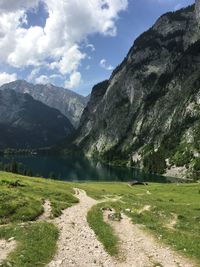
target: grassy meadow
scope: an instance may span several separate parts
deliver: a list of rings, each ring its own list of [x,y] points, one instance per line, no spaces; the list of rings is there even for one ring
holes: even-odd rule
[[[51,202],[52,210],[52,217],[60,216],[63,209],[67,208],[79,202],[73,195],[73,187],[77,187],[85,190],[90,197],[99,200],[103,199],[106,201],[93,207],[89,212],[87,218],[89,224],[96,234],[98,238],[103,244],[106,250],[112,255],[118,255],[118,238],[111,227],[103,221],[102,207],[112,207],[118,212],[124,212],[131,218],[134,223],[143,225],[145,231],[149,231],[161,242],[163,242],[171,246],[176,250],[190,257],[200,264],[200,244],[199,240],[200,232],[200,184],[157,184],[151,183],[145,186],[139,186],[131,187],[126,183],[89,183],[70,183],[39,178],[32,178],[4,172],[0,172],[0,239],[9,239],[13,237],[17,242],[17,248],[1,266],[30,267],[35,267],[45,266],[52,258],[56,250],[56,244],[59,234],[58,230],[54,224],[50,222],[37,222],[36,220],[43,212],[43,203],[46,198]],[[113,198],[118,199],[118,201],[112,202]],[[149,209],[145,209],[146,205]]]
[[[90,212],[88,215],[90,224],[103,243],[108,252],[112,251],[116,252],[117,244],[117,239],[114,243],[115,238],[111,232],[111,242],[109,248],[107,249],[107,231],[100,232],[101,224],[104,229],[104,223],[101,216],[102,212],[102,207],[109,207],[113,208],[118,212],[123,212],[132,219],[133,223],[145,226],[145,229],[149,231],[160,241],[169,245],[179,252],[196,260],[200,266],[200,244],[199,240],[200,234],[200,184],[150,184],[146,186],[136,186],[131,188],[129,185],[122,183],[100,183],[102,184],[89,183],[80,186],[92,197],[96,199],[100,199],[105,197],[112,198],[121,197],[120,201],[114,202],[109,201],[100,204],[92,208],[96,215],[96,219]],[[147,211],[144,207],[148,207]],[[103,236],[105,232],[105,237]]]
[[[38,178],[33,178],[21,176],[15,174],[0,172],[0,239],[5,239],[14,238],[17,242],[17,248],[1,266],[26,267],[36,267],[45,266],[50,261],[56,250],[56,243],[59,235],[58,230],[52,223],[46,222],[34,222],[43,212],[43,207],[42,205],[45,199],[48,199],[51,203],[53,217],[61,215],[63,209],[68,208],[79,201],[73,196],[73,187],[67,183]]]

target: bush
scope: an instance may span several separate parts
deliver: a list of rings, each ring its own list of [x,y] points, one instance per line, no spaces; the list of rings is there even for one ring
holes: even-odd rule
[[[144,169],[147,172],[152,173],[163,174],[165,171],[167,166],[166,165],[165,156],[163,152],[163,151],[159,150],[161,151],[153,152],[152,152],[145,156],[143,161]]]
[[[171,162],[175,164],[176,166],[180,167],[188,164],[188,162],[189,164],[192,158],[193,158],[193,154],[192,152],[188,150],[184,151],[180,150],[181,151],[177,151],[173,157],[172,156]]]

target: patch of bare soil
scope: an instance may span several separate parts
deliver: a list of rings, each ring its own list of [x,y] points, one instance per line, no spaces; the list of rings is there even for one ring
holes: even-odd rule
[[[178,218],[176,217],[178,217],[177,214],[172,214],[172,219],[164,226],[169,229],[174,230],[175,227],[177,223]]]
[[[43,213],[40,217],[39,215],[38,221],[40,221],[49,220],[51,216],[51,205],[50,201],[46,200],[45,201],[43,205],[44,212]]]
[[[14,240],[10,239],[10,241],[2,240],[0,240],[0,265],[1,267],[1,262],[6,259],[9,254],[16,248],[16,242]]]

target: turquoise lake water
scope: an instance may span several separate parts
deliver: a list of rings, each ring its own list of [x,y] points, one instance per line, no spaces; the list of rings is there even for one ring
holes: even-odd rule
[[[130,181],[134,180],[154,182],[169,182],[168,178],[152,174],[144,174],[141,170],[128,168],[116,167],[111,166],[92,160],[88,160],[87,158],[76,156],[67,156],[63,157],[59,156],[46,156],[40,155],[20,156],[17,155],[13,156],[1,156],[0,161],[5,163],[13,161],[20,162],[24,164],[28,168],[32,169],[33,175],[41,176],[47,178],[49,177],[50,173],[54,173],[60,180],[73,181]]]

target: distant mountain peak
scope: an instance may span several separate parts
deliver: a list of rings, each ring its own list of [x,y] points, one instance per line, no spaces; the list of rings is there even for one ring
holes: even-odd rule
[[[32,84],[24,80],[18,80],[13,82],[6,84],[0,87],[1,90],[6,89],[12,89],[17,92],[30,94],[33,98],[40,101],[45,104],[49,106],[57,109],[70,120],[74,127],[78,127],[81,115],[88,101],[88,98],[80,95],[68,89],[62,88],[63,87],[58,87],[50,83],[45,85],[43,84]]]
[[[72,125],[68,119],[57,110],[46,105],[34,99],[31,95],[17,92],[11,89],[0,90],[0,148],[37,148],[41,147],[54,146],[58,142],[65,138],[72,133],[74,129]]]

